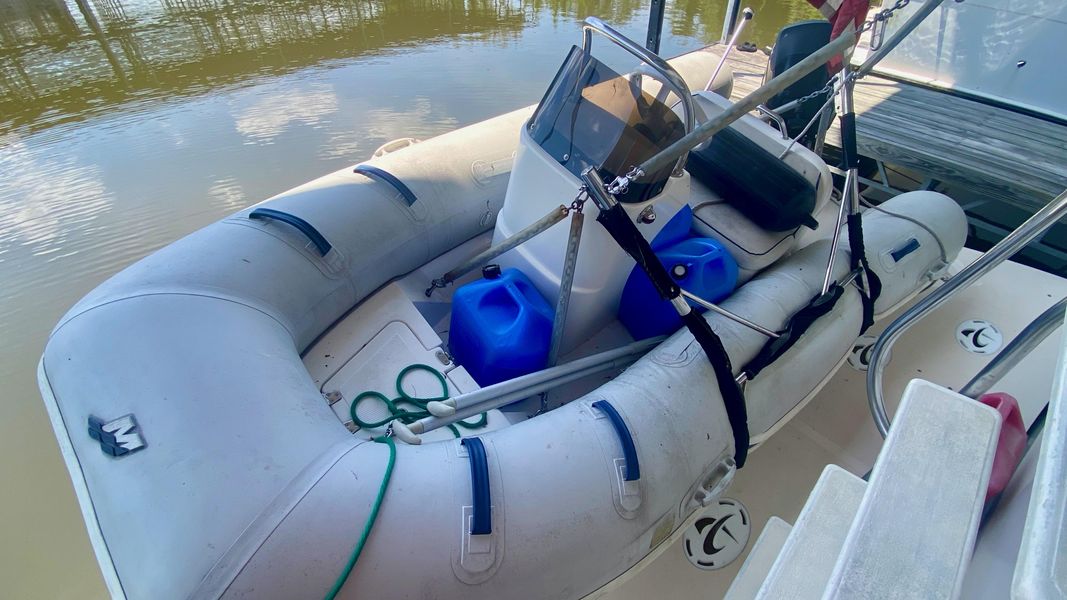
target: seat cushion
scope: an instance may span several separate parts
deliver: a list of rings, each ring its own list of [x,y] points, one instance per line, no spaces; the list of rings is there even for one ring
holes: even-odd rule
[[[770,231],[779,232],[794,230],[803,225],[814,229],[818,224],[813,217],[817,195],[815,186],[800,173],[760,145],[732,127],[728,127],[715,135],[705,147],[696,149],[689,154],[687,169],[691,176],[761,227]]]
[[[758,226],[733,206],[726,202],[700,182],[693,181],[691,199],[693,206],[693,229],[698,235],[715,239],[721,242],[738,264],[740,270],[739,281],[746,281],[756,273],[771,265],[796,248],[799,233],[797,229],[786,232],[771,232]]]

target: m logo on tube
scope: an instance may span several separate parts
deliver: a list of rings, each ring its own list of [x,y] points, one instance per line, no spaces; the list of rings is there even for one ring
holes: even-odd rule
[[[90,436],[99,442],[104,453],[117,458],[133,453],[146,447],[146,443],[133,414],[128,414],[111,421],[105,422],[96,416],[88,416],[88,431]]]

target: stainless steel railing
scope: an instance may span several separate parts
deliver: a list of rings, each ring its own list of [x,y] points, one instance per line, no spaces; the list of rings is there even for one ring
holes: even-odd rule
[[[866,383],[869,406],[877,428],[884,438],[888,433],[890,422],[886,409],[882,388],[886,357],[890,349],[903,333],[929,313],[941,306],[958,292],[966,288],[1001,263],[1013,256],[1030,242],[1040,236],[1067,213],[1067,190],[1058,196],[984,254],[932,292],[891,323],[879,337],[871,353]]]
[[[1045,311],[1029,324],[1014,338],[967,383],[960,389],[959,394],[976,399],[986,392],[1024,358],[1060,327],[1064,320],[1067,309],[1067,298],[1063,298]]]

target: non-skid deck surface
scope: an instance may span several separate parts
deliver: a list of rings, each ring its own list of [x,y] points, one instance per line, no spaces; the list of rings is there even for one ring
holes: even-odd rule
[[[854,97],[856,107],[858,146],[862,155],[916,170],[931,178],[980,192],[986,197],[1033,209],[1042,206],[1067,187],[1067,127],[1051,122],[931,89],[872,75],[858,82]],[[727,61],[734,71],[733,100],[739,99],[761,85],[768,58],[762,51],[744,53],[734,50]],[[836,125],[827,133],[827,144],[838,147],[840,138]],[[720,52],[714,45],[709,51]]]

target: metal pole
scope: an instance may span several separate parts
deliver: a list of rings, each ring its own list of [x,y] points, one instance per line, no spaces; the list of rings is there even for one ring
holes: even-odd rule
[[[755,15],[751,8],[746,7],[743,12],[743,19],[734,32],[720,59],[712,75],[705,86],[705,91],[710,91],[714,82],[725,63],[730,52],[735,45],[738,38],[751,18]]]
[[[830,287],[833,280],[833,268],[840,241],[842,227],[848,213],[848,202],[845,196],[847,192],[843,192],[840,201],[839,209],[833,233],[828,261],[821,290],[821,294],[826,294]],[[849,190],[851,183],[851,179],[855,176],[850,169],[845,176],[844,190]]]
[[[557,364],[569,306],[570,299],[584,221],[584,213],[575,210],[572,214],[569,233],[560,284],[559,296],[555,310],[547,366],[551,367]]]
[[[733,33],[737,18],[739,7],[740,9],[740,0],[727,0],[726,13],[725,13],[720,43],[725,43]]]
[[[833,118],[833,111],[826,107],[821,112],[813,150],[817,156],[822,156],[825,142],[825,137]],[[832,98],[828,100],[832,102]]]
[[[1067,307],[1067,298],[1064,298],[1049,308],[1029,324],[968,382],[958,392],[965,396],[976,399],[985,393],[1052,333],[1058,329],[1064,320]]]
[[[666,2],[665,0],[653,0],[651,1],[646,43],[646,48],[653,53],[658,54],[659,52]]]
[[[853,82],[849,77],[845,76],[842,81],[839,98],[841,103],[842,144],[847,168],[845,176],[837,221],[835,225],[830,254],[828,260],[821,293],[826,294],[830,287],[833,275],[833,269],[840,241],[842,224],[848,216],[858,211],[859,201],[858,172],[854,132],[854,117],[850,117],[853,112]]]
[[[660,336],[631,343],[622,347],[577,359],[562,365],[552,367],[495,384],[440,402],[428,402],[428,409],[433,415],[412,423],[410,429],[413,434],[417,435],[475,415],[488,409],[528,397],[595,373],[631,362],[665,340],[667,336]]]
[[[457,407],[455,413],[447,416],[427,416],[412,424],[411,429],[413,434],[418,435],[473,417],[481,413],[507,405],[551,390],[610,369],[628,366],[637,360],[640,356],[630,355],[578,371],[572,371],[561,375],[554,379],[498,395],[477,404],[463,404]]]
[[[830,58],[839,54],[854,44],[855,36],[853,32],[846,32],[828,44],[799,62],[734,104],[718,115],[695,128],[689,133],[640,165],[629,175],[617,179],[610,187],[613,192],[623,185],[627,185],[632,179],[646,173],[653,173],[676,161],[694,147],[708,140],[716,133],[762,104],[811,72],[825,64]]]
[[[816,136],[817,138],[821,138],[825,129],[824,123],[830,111],[828,110],[833,101],[832,95],[818,110],[812,118],[796,136],[792,136],[790,143],[779,155],[779,160],[783,159],[789,153],[792,148],[809,130],[817,121],[820,124]],[[821,149],[815,153],[821,155]]]
[[[757,324],[741,316],[722,308],[717,305],[691,293],[683,289],[681,293],[684,297],[707,309],[712,311],[728,319],[740,324],[766,336],[772,338],[777,338],[781,336],[777,333]]]
[[[882,392],[884,371],[886,366],[885,358],[889,350],[904,332],[923,317],[948,301],[955,293],[968,287],[976,280],[1015,254],[1036,238],[1044,233],[1067,213],[1067,191],[1064,191],[980,257],[908,310],[888,326],[880,336],[873,349],[870,357],[866,383],[869,406],[877,428],[884,438],[888,433],[890,422],[886,409]]]
[[[434,289],[445,287],[464,275],[545,231],[564,219],[570,211],[567,206],[561,204],[551,212],[535,222],[504,240],[499,244],[487,249],[446,273],[441,277],[432,281],[430,286],[425,292],[426,297],[430,297]]]

